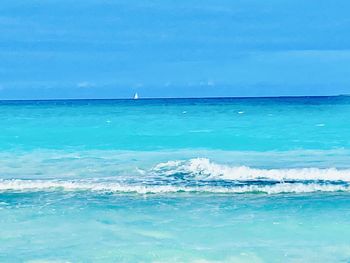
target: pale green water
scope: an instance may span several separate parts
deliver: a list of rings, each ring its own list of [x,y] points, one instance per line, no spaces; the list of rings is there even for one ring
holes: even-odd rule
[[[350,212],[350,99],[346,97],[322,97],[324,98],[155,100],[11,102],[0,102],[0,262],[44,262],[48,261],[69,262],[245,262],[350,262],[349,226]]]

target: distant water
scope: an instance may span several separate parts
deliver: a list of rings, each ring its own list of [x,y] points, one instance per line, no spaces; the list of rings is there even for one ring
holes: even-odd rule
[[[31,101],[0,101],[0,262],[9,262],[197,262],[350,262],[350,256],[350,140],[350,97],[333,97],[188,99],[105,100]]]

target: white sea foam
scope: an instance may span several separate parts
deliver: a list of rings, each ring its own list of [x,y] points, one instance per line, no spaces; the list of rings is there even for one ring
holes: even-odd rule
[[[92,171],[83,169],[84,176],[76,176],[72,178],[67,177],[65,172],[57,173],[57,179],[46,178],[40,174],[36,176],[42,176],[41,180],[31,177],[27,179],[13,179],[6,177],[0,180],[0,192],[12,191],[19,192],[38,191],[82,191],[128,193],[138,193],[142,194],[151,193],[201,192],[216,193],[246,193],[259,192],[272,194],[277,193],[294,193],[350,191],[350,169],[322,168],[315,168],[261,169],[244,166],[227,165],[215,163],[205,158],[196,158],[185,160],[177,160],[160,163],[150,169],[135,169],[129,174],[119,174],[112,176],[104,170],[98,169]],[[109,162],[114,165],[109,166],[108,171],[119,167],[113,162]],[[68,163],[73,162],[70,158]]]
[[[179,174],[184,174],[195,178],[208,180],[212,179],[235,180],[256,180],[263,179],[276,181],[293,180],[308,180],[339,181],[350,182],[350,169],[322,168],[308,168],[274,169],[262,169],[252,168],[245,166],[231,166],[214,163],[205,158],[197,158],[195,159],[191,159],[187,161],[171,161],[158,164],[153,170],[154,172],[168,176]]]
[[[225,194],[248,193],[264,193],[268,194],[291,193],[333,192],[339,191],[346,192],[350,191],[349,185],[311,183],[307,184],[301,183],[280,183],[272,185],[247,185],[230,187],[212,186],[186,186],[164,185],[130,185],[112,182],[82,181],[78,180],[74,181],[50,180],[30,180],[10,179],[8,180],[0,180],[0,192],[9,192],[7,191],[24,192],[53,191],[84,191],[99,192],[122,193],[128,193],[149,194],[191,192],[194,193],[218,193]]]

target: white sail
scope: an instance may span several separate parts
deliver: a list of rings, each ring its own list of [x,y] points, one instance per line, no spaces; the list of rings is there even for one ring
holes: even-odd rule
[[[135,93],[134,98],[134,99],[138,99],[139,98],[138,93]]]

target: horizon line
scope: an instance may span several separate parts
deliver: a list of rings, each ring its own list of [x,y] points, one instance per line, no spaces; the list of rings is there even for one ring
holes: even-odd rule
[[[207,96],[201,97],[140,97],[137,99],[132,98],[134,97],[126,98],[61,98],[33,99],[0,99],[0,101],[57,101],[78,100],[153,100],[170,99],[168,100],[177,99],[261,99],[284,98],[314,98],[337,97],[350,97],[350,94],[340,94],[336,95],[292,95],[270,96],[211,96],[205,97]]]

